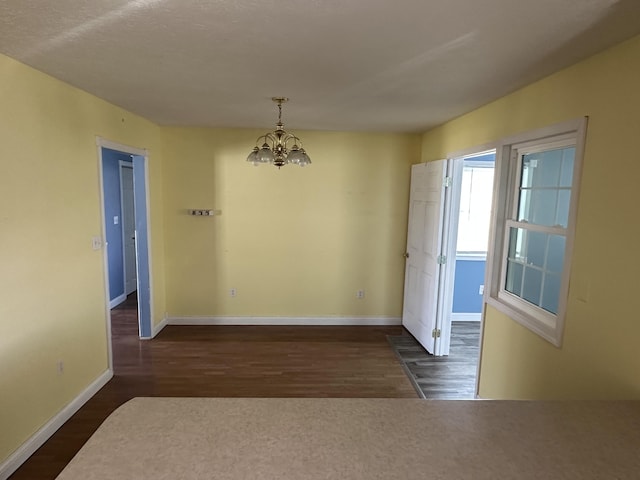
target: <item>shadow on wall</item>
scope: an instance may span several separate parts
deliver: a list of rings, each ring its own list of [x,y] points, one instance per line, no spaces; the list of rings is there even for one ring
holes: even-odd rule
[[[573,64],[587,57],[586,51],[593,51],[590,44],[595,41],[602,43],[606,38],[606,49],[634,36],[639,33],[640,17],[640,8],[637,0],[616,0],[606,11],[605,15],[598,19],[579,35],[569,39],[563,44],[556,45],[555,49],[545,57],[529,66],[522,77],[526,79],[521,85],[514,86],[518,88],[539,79],[538,73],[544,65],[553,65],[552,71],[556,71]]]

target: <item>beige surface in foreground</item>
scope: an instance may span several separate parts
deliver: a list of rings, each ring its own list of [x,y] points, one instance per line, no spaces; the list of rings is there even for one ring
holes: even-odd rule
[[[136,398],[122,406],[110,416],[60,475],[59,480],[122,479],[314,479],[636,479],[640,478],[640,402],[584,402],[431,401],[407,399],[246,399],[192,398]]]

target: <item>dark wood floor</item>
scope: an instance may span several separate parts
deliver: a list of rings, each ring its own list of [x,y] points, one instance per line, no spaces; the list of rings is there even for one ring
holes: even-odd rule
[[[476,378],[480,338],[480,322],[452,322],[450,352],[448,356],[432,356],[408,332],[403,336],[390,336],[389,341],[413,378],[415,386],[425,399],[475,399]]]
[[[127,400],[139,396],[258,397],[381,397],[416,398],[416,393],[389,345],[385,336],[402,334],[402,327],[225,327],[167,326],[153,341],[140,341],[137,337],[137,319],[135,301],[134,297],[112,311],[112,329],[114,364],[114,378],[84,406],[10,478],[36,480],[54,479],[107,416]]]

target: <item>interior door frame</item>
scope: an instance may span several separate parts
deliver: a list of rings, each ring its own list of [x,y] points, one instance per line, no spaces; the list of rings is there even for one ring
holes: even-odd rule
[[[139,333],[141,339],[152,339],[153,297],[153,283],[151,252],[151,243],[149,215],[149,194],[148,155],[147,150],[118,143],[96,136],[96,144],[98,161],[101,225],[102,229],[105,302],[105,315],[107,339],[108,359],[109,368],[113,371],[113,351],[111,337],[111,310],[109,306],[109,279],[108,252],[106,238],[106,224],[104,186],[102,149],[106,148],[129,154],[137,158],[133,158],[134,170],[134,198],[135,196],[135,164],[136,160],[144,162],[141,171],[144,177],[144,211],[146,227],[146,255],[139,257],[139,250],[136,246],[136,261],[138,272],[137,284],[138,292],[140,292],[140,265],[142,260],[147,266],[149,290],[148,305],[140,305],[141,301],[139,296],[138,316],[139,320]],[[138,213],[136,208],[136,218]],[[142,316],[141,312],[146,312]]]
[[[481,145],[452,152],[447,155],[448,159],[452,160],[453,190],[453,198],[449,205],[449,212],[450,222],[447,226],[449,230],[454,229],[456,233],[448,232],[450,244],[446,247],[451,255],[451,248],[453,262],[447,262],[446,266],[449,274],[445,276],[447,282],[443,287],[450,295],[451,304],[441,319],[447,324],[440,327],[443,332],[447,331],[447,341],[450,342],[451,320],[455,274],[455,261],[461,187],[464,158],[491,152],[497,153],[498,143],[487,143]],[[479,399],[479,390],[484,337],[486,300],[488,292],[486,287],[483,296],[482,309],[480,323],[480,334],[476,374],[475,397]],[[495,203],[495,189],[499,187],[498,168],[494,168],[494,195],[491,202]],[[488,249],[492,248],[493,239],[490,235],[488,242]],[[488,268],[485,272],[485,285],[487,285],[486,277],[488,273]],[[439,344],[444,342],[441,336]]]

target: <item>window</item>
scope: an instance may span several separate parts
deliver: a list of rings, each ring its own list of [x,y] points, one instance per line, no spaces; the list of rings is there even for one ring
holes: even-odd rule
[[[494,161],[469,161],[465,159],[463,166],[461,185],[460,204],[458,222],[457,246],[456,251],[458,255],[477,255],[483,258],[486,256],[491,214],[491,206],[493,189]]]
[[[556,345],[560,347],[568,289],[570,261],[577,201],[582,149],[586,120],[582,120],[523,135],[504,142],[498,162],[500,184],[497,191],[493,230],[493,247],[490,272],[491,288],[488,302],[512,318]]]

